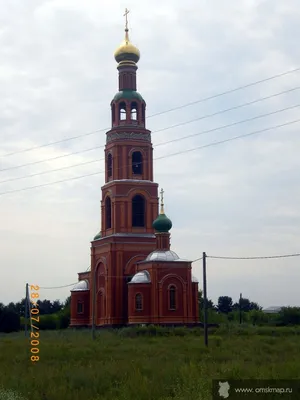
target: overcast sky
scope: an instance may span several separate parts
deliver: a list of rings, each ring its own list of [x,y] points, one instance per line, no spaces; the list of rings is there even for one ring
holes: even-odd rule
[[[0,117],[1,137],[0,156],[100,129],[104,131],[78,139],[0,158],[0,184],[0,302],[18,301],[24,294],[26,282],[44,287],[55,287],[77,282],[77,272],[86,270],[90,263],[90,241],[100,229],[100,189],[104,182],[103,173],[80,179],[12,193],[7,192],[103,171],[103,149],[98,147],[105,145],[105,129],[110,127],[110,102],[117,90],[117,71],[113,53],[123,38],[125,6],[130,9],[130,38],[141,50],[138,74],[138,89],[146,100],[148,116],[180,106],[300,67],[300,13],[299,0],[230,0],[151,1],[151,5],[137,0],[102,2],[98,0],[1,0],[0,27]],[[157,160],[154,167],[156,182],[165,189],[165,212],[173,220],[172,248],[180,257],[192,260],[201,256],[204,250],[208,255],[245,257],[300,253],[300,122],[233,141]],[[154,158],[157,158],[299,119],[299,101],[300,71],[228,94],[147,119],[147,126],[153,133],[152,138],[154,145],[266,114],[271,115],[154,148]],[[240,293],[265,307],[273,305],[300,305],[299,293],[300,271],[300,256],[286,259],[233,261],[207,259],[208,296],[215,301],[219,295],[230,295],[236,301]],[[64,300],[70,294],[68,289],[40,290],[41,298]],[[279,93],[286,93],[231,111],[200,119],[204,116]],[[11,179],[88,162],[95,162],[63,170],[16,180]],[[94,147],[99,148],[73,155],[18,168],[13,167],[61,156]],[[199,262],[194,264],[193,271],[202,284],[202,270]],[[198,119],[175,128],[170,126]],[[286,108],[290,110],[273,113]]]

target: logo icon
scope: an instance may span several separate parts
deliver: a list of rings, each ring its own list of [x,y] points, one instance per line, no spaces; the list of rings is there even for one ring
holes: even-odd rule
[[[229,397],[229,394],[230,386],[228,382],[220,382],[219,380],[218,385],[219,383],[219,388],[218,393],[220,397],[225,398],[225,399]]]

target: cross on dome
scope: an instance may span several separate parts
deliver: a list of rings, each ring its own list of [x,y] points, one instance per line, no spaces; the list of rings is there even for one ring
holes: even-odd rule
[[[125,12],[123,16],[125,16],[125,31],[128,31],[128,15],[130,11],[126,8],[125,7]]]

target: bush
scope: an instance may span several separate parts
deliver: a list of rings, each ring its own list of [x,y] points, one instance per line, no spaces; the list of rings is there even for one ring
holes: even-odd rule
[[[298,307],[284,307],[279,313],[278,319],[282,324],[283,325],[300,325],[300,308]]]
[[[57,315],[53,314],[49,315],[41,315],[39,319],[39,323],[36,323],[38,326],[40,330],[55,330],[57,327]]]
[[[184,326],[180,327],[166,327],[162,326],[148,325],[149,326],[144,326],[126,327],[118,330],[118,335],[125,337],[129,337],[134,338],[140,336],[151,336],[149,337],[157,336],[161,337],[162,336],[179,336],[183,337],[189,335],[197,335],[199,336],[203,334],[203,328],[188,328]]]
[[[66,308],[60,311],[57,315],[57,322],[56,320],[57,325],[57,329],[66,329],[69,327],[70,323],[70,307],[66,307]]]
[[[273,319],[270,316],[270,314],[267,314],[262,311],[258,310],[251,310],[249,313],[249,319],[253,326],[254,325],[258,325],[269,324],[267,323]]]
[[[0,332],[7,333],[16,332],[20,330],[21,323],[20,322],[20,317],[18,314],[11,310],[5,307],[1,312],[0,317]]]
[[[0,399],[3,400],[25,400],[25,398],[17,393],[13,391],[9,390],[5,390],[5,389],[0,387]]]

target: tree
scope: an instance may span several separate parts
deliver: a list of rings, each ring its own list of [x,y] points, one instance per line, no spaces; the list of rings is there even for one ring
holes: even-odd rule
[[[63,307],[63,304],[58,300],[54,300],[56,301],[53,301],[51,308],[51,313],[56,313],[60,311]]]
[[[232,311],[233,307],[233,302],[231,297],[227,296],[220,296],[218,299],[218,303],[217,308],[219,312],[228,314],[228,313]]]
[[[260,310],[261,308],[258,304],[254,302],[250,302],[250,300],[246,298],[241,298],[239,301],[239,302],[234,303],[233,308],[233,310],[238,311],[240,308],[241,306],[241,311],[246,312],[248,312],[252,310]]]
[[[38,300],[37,303],[39,309],[39,313],[40,315],[51,314],[52,308],[52,304],[50,300],[42,300],[44,301]]]
[[[200,289],[198,292],[198,300],[199,308],[202,309],[204,308],[204,300],[202,295],[202,291]],[[215,309],[215,307],[212,300],[208,299],[207,300],[207,308],[211,309]]]
[[[68,307],[70,307],[71,301],[71,296],[68,296],[64,303],[63,304],[63,308]]]
[[[24,297],[21,301],[14,303],[15,302],[11,302],[7,305],[7,309],[16,313],[22,317],[26,316],[25,315],[25,303],[26,299]]]
[[[14,311],[13,310],[8,308],[9,307],[5,307],[1,312],[0,317],[0,332],[9,333],[19,331],[21,326],[20,321],[20,315],[19,315]]]

